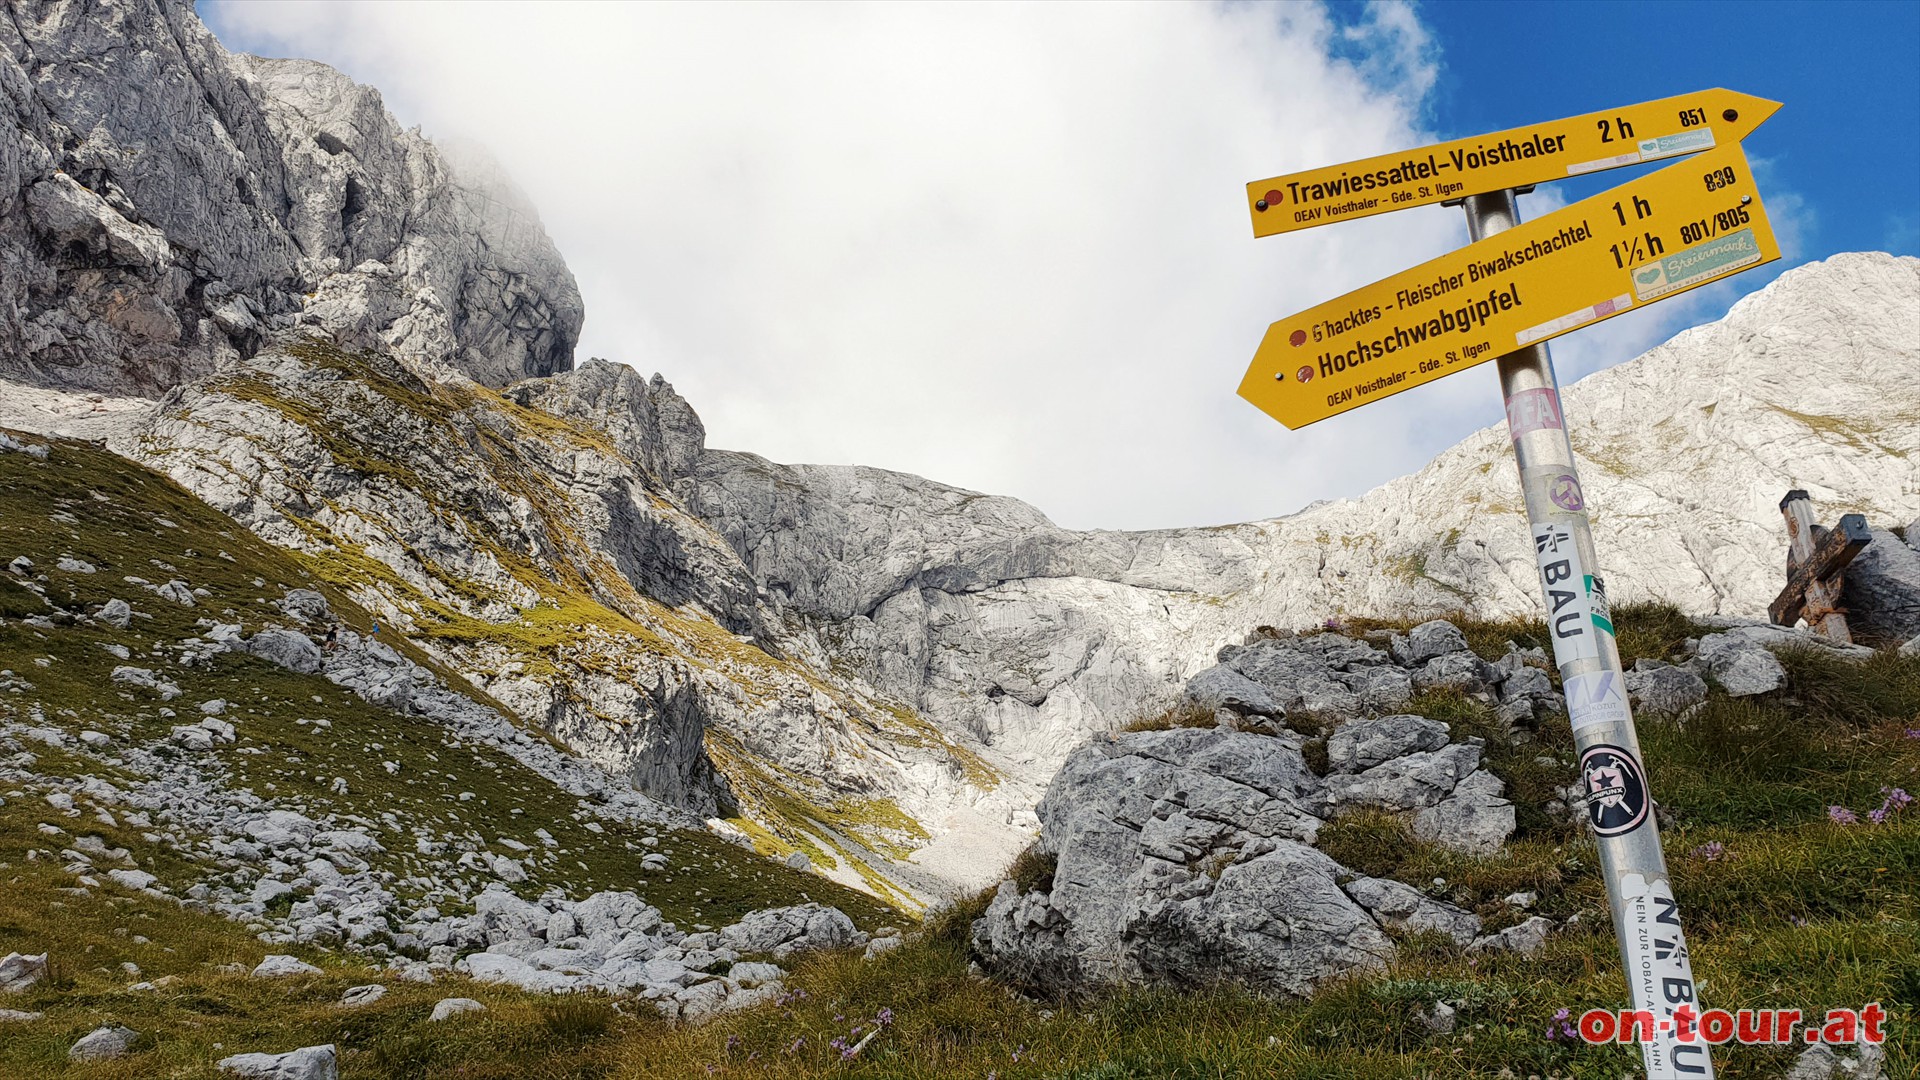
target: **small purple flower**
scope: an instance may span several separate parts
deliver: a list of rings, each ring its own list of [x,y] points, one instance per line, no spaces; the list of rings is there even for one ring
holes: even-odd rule
[[[894,1012],[889,1008],[884,1007],[876,1014],[875,1023],[882,1027],[889,1026],[894,1020]]]
[[[1689,853],[1691,857],[1709,862],[1722,860],[1728,856],[1723,843],[1717,841],[1713,841],[1696,847]]]
[[[1804,928],[1809,924],[1809,920],[1802,916],[1794,915],[1789,917],[1790,923],[1798,928]]]
[[[1573,1042],[1579,1040],[1578,1032],[1570,1020],[1571,1014],[1570,1009],[1563,1007],[1556,1011],[1546,1028],[1546,1038],[1550,1041],[1562,1041]]]
[[[1905,729],[1904,734],[1906,738],[1911,739],[1920,740],[1920,729],[1913,728]]]
[[[731,1053],[739,1048],[742,1041],[737,1034],[732,1034],[727,1037],[726,1047],[727,1051]]]
[[[1828,816],[1834,823],[1844,825],[1857,824],[1859,819],[1855,813],[1846,807],[1832,804],[1828,809]]]
[[[786,1052],[790,1054],[796,1053],[804,1047],[806,1040],[803,1038],[796,1038]]]

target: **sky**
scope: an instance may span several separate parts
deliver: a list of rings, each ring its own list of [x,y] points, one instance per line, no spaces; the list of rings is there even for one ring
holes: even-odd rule
[[[230,50],[319,59],[378,89],[403,124],[484,143],[528,194],[578,281],[588,313],[578,351],[665,375],[703,417],[710,446],[751,451],[777,461],[874,465],[1027,501],[1074,529],[1197,526],[1280,516],[1318,500],[1357,497],[1501,418],[1494,366],[1480,366],[1295,432],[1281,427],[1234,393],[1268,324],[1466,244],[1461,212],[1434,205],[1255,241],[1246,217],[1244,184],[1269,176],[1721,85],[1785,104],[1744,143],[1784,250],[1782,261],[1557,339],[1551,347],[1563,383],[1620,362],[1725,309],[1787,268],[1850,249],[1920,253],[1920,9],[1915,3],[1646,3],[936,4],[416,4],[202,0],[197,9]],[[1631,179],[1641,168],[1546,185],[1520,201],[1529,218]]]

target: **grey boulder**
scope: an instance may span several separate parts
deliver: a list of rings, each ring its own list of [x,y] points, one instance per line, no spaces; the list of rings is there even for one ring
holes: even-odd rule
[[[1634,705],[1643,710],[1670,715],[1675,715],[1704,700],[1708,692],[1707,683],[1696,674],[1686,668],[1642,660],[1635,665],[1635,669],[1625,673],[1625,684]]]
[[[1278,715],[1284,710],[1267,689],[1241,673],[1226,665],[1217,665],[1203,671],[1188,682],[1185,691],[1187,700],[1207,710],[1227,709],[1246,715]]]
[[[1443,620],[1432,620],[1414,627],[1404,636],[1396,634],[1391,640],[1390,651],[1394,661],[1404,667],[1418,667],[1435,658],[1451,654],[1469,652],[1469,647],[1463,632],[1450,622]]]
[[[101,1026],[79,1039],[69,1050],[68,1055],[71,1060],[80,1061],[101,1060],[121,1057],[130,1052],[133,1045],[140,1037],[139,1033],[123,1026]]]
[[[1520,955],[1531,955],[1540,951],[1553,924],[1550,920],[1542,916],[1533,916],[1520,924],[1475,940],[1469,947],[1468,951],[1511,952]]]
[[[1348,722],[1337,729],[1327,740],[1329,767],[1342,772],[1358,772],[1415,752],[1438,750],[1448,744],[1450,728],[1443,722],[1411,714],[1396,714]]]
[[[319,647],[305,635],[295,631],[280,629],[269,629],[258,632],[246,641],[246,651],[278,666],[297,673],[312,674],[321,671],[324,662]]]
[[[469,998],[446,998],[436,1003],[429,1018],[433,1022],[441,1022],[461,1014],[472,1012],[484,1012],[486,1007],[479,1001]]]
[[[1841,606],[1846,609],[1849,628],[1859,636],[1890,642],[1901,641],[1920,635],[1920,554],[1886,529],[1871,529],[1872,540],[1846,568]]]
[[[1772,652],[1747,637],[1729,633],[1707,635],[1699,641],[1696,659],[1730,696],[1739,697],[1771,692],[1785,686],[1787,679],[1786,672]]]
[[[756,911],[720,931],[720,944],[742,953],[771,953],[778,958],[799,950],[844,947],[854,943],[855,928],[851,919],[837,908],[811,903]]]
[[[16,953],[10,953],[0,961],[0,992],[16,992],[25,990],[44,980],[48,973],[47,953],[32,955]]]
[[[1347,883],[1345,889],[1348,895],[1374,915],[1382,924],[1414,932],[1437,932],[1445,935],[1461,946],[1469,945],[1478,934],[1482,923],[1479,917],[1449,904],[1431,898],[1409,885],[1388,879],[1364,877]]]
[[[217,1065],[221,1072],[252,1080],[339,1080],[337,1052],[332,1043],[306,1047],[279,1054],[249,1053],[231,1056],[220,1060]]]
[[[1504,782],[1487,770],[1478,770],[1461,780],[1450,794],[1435,805],[1416,811],[1412,824],[1412,832],[1415,837],[1464,854],[1487,856],[1495,854],[1516,829],[1517,821],[1514,805],[1503,797]]]

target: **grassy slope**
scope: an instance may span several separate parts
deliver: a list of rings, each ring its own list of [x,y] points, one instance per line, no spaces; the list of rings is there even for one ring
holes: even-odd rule
[[[813,899],[837,905],[866,927],[900,921],[897,913],[858,893],[786,869],[700,830],[648,828],[605,820],[594,834],[589,809],[507,755],[484,745],[460,744],[428,722],[372,707],[320,678],[287,672],[250,656],[227,653],[205,668],[179,667],[169,645],[194,634],[201,617],[258,626],[287,620],[272,603],[289,587],[319,588],[343,623],[366,630],[371,620],[338,589],[309,575],[297,557],[270,547],[164,478],[86,444],[57,441],[44,463],[18,452],[0,456],[0,561],[25,554],[47,578],[48,595],[64,608],[82,612],[118,595],[140,612],[126,631],[86,622],[37,630],[19,617],[54,613],[0,570],[0,665],[32,683],[33,689],[0,694],[0,711],[23,723],[149,741],[198,716],[199,702],[224,697],[240,739],[205,756],[228,771],[231,783],[304,809],[362,819],[389,849],[375,864],[403,877],[414,869],[412,838],[380,821],[388,813],[401,825],[434,816],[443,831],[469,830],[502,855],[501,836],[547,852],[535,831],[544,828],[559,842],[518,889],[529,896],[556,885],[577,898],[599,889],[633,889],[680,925],[723,924],[750,910]],[[237,1050],[282,1049],[362,1031],[345,1045],[370,1045],[382,1027],[366,1018],[388,1016],[405,1031],[437,998],[458,993],[501,1002],[518,996],[466,986],[397,990],[358,1021],[323,1022],[343,986],[369,981],[350,959],[303,953],[334,966],[309,989],[267,989],[211,971],[209,964],[256,961],[266,950],[244,927],[109,886],[85,896],[57,892],[73,883],[50,858],[26,859],[31,848],[51,855],[80,835],[97,834],[177,889],[215,874],[131,826],[64,818],[18,784],[0,786],[0,953],[52,951],[65,989],[25,994],[0,1006],[49,1010],[45,1022],[0,1028],[0,1075],[48,1075],[76,1035],[109,1020],[171,1035],[132,1071],[76,1067],[75,1076],[204,1074],[216,1041]],[[489,1021],[497,1035],[451,1038],[444,1060],[490,1061],[540,1034],[545,1005],[524,1001]],[[122,779],[110,756],[70,742],[65,750],[30,742],[31,771],[68,778]],[[153,694],[111,683],[110,672],[124,662],[152,668],[184,690],[169,718]],[[213,594],[187,609],[123,581],[129,575],[158,582],[178,577]],[[182,979],[164,994],[127,992],[126,961],[140,965],[145,979]],[[648,876],[638,862],[651,849],[669,855],[669,871]],[[58,570],[62,555],[92,563],[93,574]],[[335,776],[349,779],[346,796],[328,790]],[[42,822],[68,830],[64,838],[41,834]],[[29,701],[42,704],[45,721],[29,720]],[[107,644],[129,649],[127,661],[107,652]],[[522,1075],[516,1067],[470,1075]],[[396,775],[378,767],[382,759],[399,763]],[[658,837],[656,849],[637,843],[644,834]]]
[[[693,1028],[673,1029],[590,1002],[564,1006],[458,982],[395,988],[378,1006],[352,1013],[330,1004],[346,986],[373,980],[347,959],[306,952],[329,969],[323,977],[261,987],[209,967],[266,952],[241,927],[145,897],[56,893],[69,879],[46,861],[23,862],[23,848],[56,846],[33,831],[40,820],[72,827],[35,801],[10,799],[0,812],[0,950],[52,948],[61,981],[5,1005],[48,1010],[46,1021],[7,1027],[0,1039],[0,1076],[61,1075],[63,1046],[99,1022],[117,1021],[156,1035],[152,1048],[130,1063],[68,1069],[69,1076],[203,1076],[220,1053],[338,1041],[347,1077],[399,1076],[684,1078],[832,1076],[1070,1080],[1319,1076],[1493,1076],[1499,1071],[1612,1079],[1637,1067],[1636,1054],[1551,1043],[1541,1033],[1556,1007],[1617,1006],[1621,979],[1589,841],[1541,812],[1522,816],[1522,834],[1502,858],[1479,860],[1434,850],[1381,819],[1359,818],[1328,828],[1326,846],[1356,867],[1425,885],[1445,876],[1445,895],[1504,924],[1518,919],[1499,899],[1518,888],[1540,892],[1540,911],[1582,917],[1537,956],[1471,959],[1436,939],[1407,941],[1393,971],[1332,986],[1311,1002],[1269,1002],[1225,988],[1209,994],[1128,993],[1079,1002],[1030,1002],[967,974],[964,908],[879,962],[824,955],[802,963],[789,983],[808,996]],[[1830,803],[1872,810],[1883,784],[1919,788],[1920,660],[1883,656],[1861,667],[1803,655],[1786,657],[1794,684],[1759,702],[1715,698],[1683,727],[1649,716],[1640,725],[1654,786],[1671,816],[1666,842],[1708,1004],[1816,1009],[1881,1000],[1895,1014],[1889,1076],[1911,1075],[1920,1062],[1911,1016],[1920,1001],[1920,819],[1912,809],[1884,825],[1835,826],[1825,815]],[[251,576],[292,584],[300,568],[158,480],[149,492],[116,490],[115,499],[179,500],[166,516],[218,540],[238,561],[183,562],[186,543],[159,532],[187,580],[252,598]],[[72,538],[44,525],[54,491],[14,499],[24,458],[0,454],[0,559],[22,550],[47,566],[61,549],[103,563],[131,557],[95,536],[137,535],[138,520],[108,518]],[[1532,744],[1488,755],[1523,797],[1570,778],[1566,730],[1551,724]],[[49,632],[45,641],[7,621],[3,663],[39,681],[29,657],[59,651],[59,664],[92,664],[84,631]],[[1627,651],[1658,656],[1690,629],[1666,611],[1620,612]],[[278,706],[338,692],[327,684],[269,685],[273,670],[248,665],[209,675],[255,685]],[[433,1000],[456,993],[482,998],[493,1010],[477,1023],[430,1027],[423,1019]],[[1777,1050],[1731,1050],[1716,1056],[1725,1077],[1777,1076],[1787,1058]],[[850,1064],[829,1044],[885,1007],[896,1020]],[[1466,1001],[1456,1033],[1431,1036],[1411,1018],[1435,998]],[[499,782],[464,754],[440,754],[451,792]],[[130,830],[98,829],[150,869],[171,877],[167,857]],[[73,470],[69,482],[103,488],[104,462],[62,447],[52,464]],[[1459,697],[1426,696],[1418,707],[1470,728],[1489,720]],[[1490,654],[1531,632],[1525,625],[1468,626],[1471,641]],[[180,980],[160,991],[126,991],[121,961]],[[523,831],[570,821],[527,798]],[[272,736],[274,748],[329,752],[297,728]],[[136,622],[128,647],[186,632]],[[270,707],[240,723],[245,739],[268,738]],[[718,891],[735,872],[722,867],[682,881]],[[675,918],[692,921],[691,900],[650,893]],[[48,750],[39,767],[107,771]],[[369,721],[344,700],[334,733]],[[72,584],[82,599],[105,599],[99,576]],[[109,503],[78,500],[73,515],[111,515]],[[186,703],[227,692],[183,682]],[[1688,854],[1709,841],[1725,845],[1724,859]],[[511,789],[494,786],[487,799],[521,806]],[[428,798],[399,784],[382,798]],[[627,855],[617,844],[603,844],[616,868]],[[161,618],[163,601],[135,602]],[[20,597],[0,589],[10,612]]]

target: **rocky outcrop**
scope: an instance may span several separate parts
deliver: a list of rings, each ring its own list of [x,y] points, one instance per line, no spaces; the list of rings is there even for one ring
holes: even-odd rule
[[[1453,742],[1448,724],[1425,717],[1377,711],[1406,703],[1411,676],[1470,652],[1452,625],[1434,622],[1375,645],[1336,634],[1262,640],[1222,650],[1221,663],[1189,684],[1195,699],[1222,683],[1224,670],[1256,688],[1218,707],[1217,727],[1138,731],[1097,739],[1068,758],[1041,801],[1039,851],[1054,858],[1052,878],[1024,891],[1011,881],[1003,882],[973,932],[974,947],[991,969],[1022,983],[1058,993],[1103,984],[1202,985],[1222,979],[1302,995],[1327,978],[1384,965],[1395,953],[1391,931],[1443,933],[1465,946],[1476,938],[1479,918],[1403,884],[1356,875],[1313,846],[1325,822],[1365,807],[1401,815],[1419,839],[1475,855],[1494,855],[1516,826],[1501,779],[1480,768],[1480,740]],[[1324,776],[1308,765],[1303,736],[1281,723],[1327,727]],[[1468,690],[1491,706],[1509,683],[1526,683],[1509,674]],[[1394,686],[1370,706],[1366,693]],[[1519,667],[1483,665],[1491,676]]]
[[[151,395],[254,353],[277,331],[305,325],[430,366],[448,366],[490,386],[569,369],[583,313],[576,286],[529,204],[477,147],[438,144],[399,127],[375,92],[318,63],[229,54],[185,4],[171,0],[45,1],[12,5],[0,23],[0,292],[12,301],[0,313],[0,376],[36,384]]]
[[[893,878],[901,896],[929,898],[953,886],[911,865],[861,871],[941,834],[959,810],[1010,831],[1009,819],[1030,813],[1033,788],[999,785],[1000,770],[971,738],[945,735],[839,668],[706,522],[685,510],[678,493],[703,447],[700,421],[664,380],[597,360],[563,376],[522,382],[500,396],[454,374],[431,382],[388,355],[295,338],[172,393],[115,447],[159,469],[266,540],[302,553],[399,636],[407,638],[591,763],[660,801],[709,817],[747,816],[805,849],[823,873],[860,886]],[[268,629],[248,639],[244,648],[293,670],[339,669],[368,700],[404,711],[425,707],[416,670],[380,642],[321,656],[312,643],[330,622],[324,603],[289,595],[283,607],[305,632]]]
[[[1845,572],[1841,607],[1846,611],[1849,628],[1857,638],[1888,644],[1905,642],[1920,634],[1920,551],[1909,544],[1920,543],[1920,537],[1908,528],[1905,540],[1891,531],[1875,528],[1869,545],[1861,550]]]

